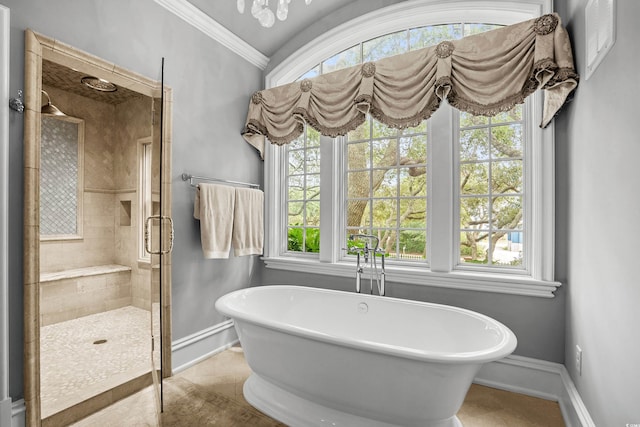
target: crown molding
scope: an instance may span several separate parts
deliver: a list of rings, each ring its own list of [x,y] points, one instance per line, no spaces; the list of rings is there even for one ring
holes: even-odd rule
[[[264,55],[253,47],[186,0],[153,0],[158,4],[185,21],[211,38],[257,67],[263,71],[266,67],[270,58]]]

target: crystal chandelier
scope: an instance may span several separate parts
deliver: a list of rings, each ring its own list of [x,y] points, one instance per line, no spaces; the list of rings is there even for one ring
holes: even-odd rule
[[[254,18],[256,18],[263,27],[269,28],[273,26],[275,22],[275,17],[282,21],[287,19],[290,0],[277,0],[277,8],[275,14],[269,7],[269,0],[253,0],[251,8],[251,13]],[[238,10],[241,14],[244,13],[245,5],[245,0],[237,0],[237,6]],[[305,0],[306,5],[310,4],[312,0]]]

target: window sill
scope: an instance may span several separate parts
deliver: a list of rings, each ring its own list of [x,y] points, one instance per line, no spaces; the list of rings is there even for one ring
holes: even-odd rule
[[[516,275],[507,275],[460,271],[445,273],[433,272],[425,268],[410,267],[386,266],[385,270],[387,282],[429,286],[456,289],[550,298],[555,297],[554,293],[561,284],[561,282],[536,280],[528,276]],[[355,265],[347,262],[331,263],[326,263],[315,260],[308,260],[290,257],[264,257],[263,260],[267,268],[300,272],[355,278]],[[365,274],[369,273],[365,269]]]

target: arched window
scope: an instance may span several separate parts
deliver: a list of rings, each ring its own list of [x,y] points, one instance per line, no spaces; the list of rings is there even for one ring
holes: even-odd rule
[[[473,116],[444,105],[429,119],[404,130],[391,129],[370,117],[357,129],[335,139],[322,136],[310,127],[295,141],[282,147],[269,146],[265,164],[265,184],[268,193],[266,267],[339,275],[353,276],[354,257],[345,250],[349,234],[376,234],[387,256],[387,280],[550,297],[558,284],[553,281],[553,128],[538,129],[542,109],[540,95],[535,93],[523,104],[492,117]],[[292,55],[267,76],[267,87],[279,85],[474,34],[551,12],[550,2],[543,0],[515,2],[498,1],[412,2],[375,12],[339,27]]]

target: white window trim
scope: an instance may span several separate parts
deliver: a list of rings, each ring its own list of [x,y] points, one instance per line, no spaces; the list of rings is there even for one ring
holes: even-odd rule
[[[536,125],[542,121],[542,96],[539,91],[534,94],[527,130],[527,154],[530,158],[530,166],[525,172],[531,195],[525,214],[529,219],[530,237],[526,243],[531,254],[527,274],[509,274],[453,267],[456,256],[453,251],[435,252],[430,249],[432,268],[388,265],[386,269],[388,282],[396,282],[430,286],[552,298],[560,283],[554,280],[554,220],[555,214],[554,161],[554,123],[543,129]],[[508,25],[553,12],[552,0],[490,1],[450,0],[445,3],[434,0],[416,0],[387,7],[362,16],[339,26],[316,39],[294,53],[266,76],[264,85],[268,88],[292,82],[324,60],[362,41],[407,28],[466,21]],[[270,268],[346,277],[354,277],[353,263],[341,260],[340,248],[336,247],[321,251],[321,258],[283,255],[280,236],[283,229],[282,216],[276,214],[284,202],[280,186],[284,179],[285,165],[275,146],[267,144],[265,152],[265,191],[268,196],[265,203],[265,265]],[[321,224],[321,242],[329,240],[322,236],[341,228],[339,222],[341,207],[321,199],[321,209],[333,209],[332,215],[324,215]],[[323,160],[342,161],[339,144],[324,143],[321,139],[321,155]],[[341,191],[342,168],[333,167],[333,173],[320,176],[323,181],[329,180],[333,195]],[[447,226],[439,231],[455,242],[453,218],[455,202],[451,199],[445,210],[451,213]],[[452,140],[445,149],[452,149]]]

